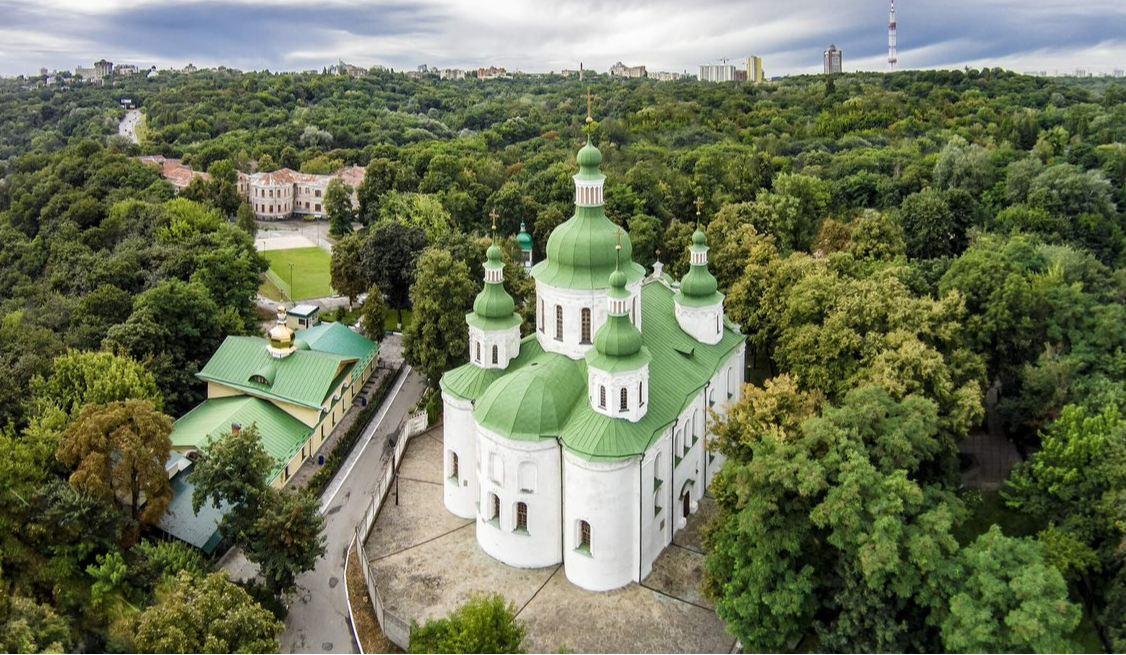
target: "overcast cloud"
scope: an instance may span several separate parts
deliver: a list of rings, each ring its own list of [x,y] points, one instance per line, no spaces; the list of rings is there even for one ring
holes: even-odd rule
[[[749,54],[761,54],[768,76],[820,71],[822,50],[833,42],[844,51],[845,70],[886,70],[887,0],[718,0],[707,2],[676,0],[591,0],[493,0],[486,2],[450,0],[374,0],[203,0],[175,3],[164,0],[0,0],[0,74],[35,73],[39,67],[68,70],[103,57],[116,63],[168,67],[225,65],[243,69],[316,70],[342,59],[352,64],[413,68],[422,63],[437,67],[471,68],[493,65],[536,73],[580,66],[605,72],[617,60],[658,70],[697,72],[699,65],[729,58],[739,63]],[[1098,72],[1126,69],[1126,0],[1023,0],[901,0],[898,6],[900,68],[959,68],[967,65],[1067,72],[1080,68]]]

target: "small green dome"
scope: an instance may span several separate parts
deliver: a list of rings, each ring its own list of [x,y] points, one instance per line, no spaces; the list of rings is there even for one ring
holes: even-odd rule
[[[602,155],[598,148],[593,145],[588,138],[587,143],[579,151],[577,157],[577,162],[580,167],[587,168],[597,168],[602,163]]]
[[[624,291],[628,280],[626,274],[619,269],[617,269],[609,276],[609,284],[611,291],[617,292]]]
[[[609,357],[629,357],[642,351],[642,336],[639,330],[630,322],[628,315],[611,315],[606,322],[596,333],[594,341],[594,348],[599,354]]]
[[[698,229],[692,234],[692,241],[694,245],[699,246],[706,246],[707,242],[705,233],[702,230]]]
[[[684,296],[699,298],[705,298],[713,296],[717,291],[718,286],[716,279],[710,272],[705,265],[697,265],[691,267],[690,271],[685,275],[681,282],[680,291]]]
[[[501,248],[494,242],[489,247],[485,253],[489,264],[499,264],[503,266],[503,256]]]
[[[515,308],[514,301],[500,283],[486,283],[474,302],[472,311],[480,317],[486,319],[500,319],[512,316]]]
[[[520,227],[520,231],[516,238],[519,247],[523,250],[531,250],[533,246],[533,241],[531,236],[526,231],[525,224],[522,220]]]

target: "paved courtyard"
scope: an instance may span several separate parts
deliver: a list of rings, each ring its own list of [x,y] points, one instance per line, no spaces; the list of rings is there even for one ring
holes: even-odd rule
[[[442,499],[441,428],[413,438],[400,469],[398,498],[393,487],[365,546],[387,610],[407,620],[424,621],[445,616],[475,593],[501,593],[518,608],[518,617],[529,626],[526,646],[530,652],[558,652],[561,647],[574,652],[679,652],[732,653],[735,642],[698,590],[703,558],[698,530],[714,507],[706,498],[698,512],[656,563],[653,573],[639,585],[634,583],[607,594],[583,591],[568,582],[561,566],[538,569],[514,569],[491,559],[476,545],[474,521],[459,519],[445,510]]]

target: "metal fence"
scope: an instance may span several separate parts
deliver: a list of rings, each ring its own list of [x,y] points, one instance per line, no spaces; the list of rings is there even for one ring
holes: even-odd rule
[[[390,465],[385,468],[380,478],[371,502],[355,529],[355,535],[349,549],[349,560],[352,548],[356,550],[373,610],[384,635],[393,643],[405,651],[409,651],[410,631],[409,621],[386,610],[365,549],[365,542],[394,481],[410,438],[427,430],[427,415],[424,410],[410,415],[404,419],[394,444]],[[349,598],[349,617],[355,634],[354,620],[352,614],[350,590],[346,590]],[[355,635],[360,652],[365,653],[359,637]],[[348,578],[346,569],[345,574],[346,587]]]

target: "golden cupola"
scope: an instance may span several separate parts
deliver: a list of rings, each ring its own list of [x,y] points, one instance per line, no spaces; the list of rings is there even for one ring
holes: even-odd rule
[[[296,346],[294,336],[294,330],[289,327],[287,323],[287,312],[284,305],[279,305],[277,313],[277,324],[268,332],[268,341],[267,350],[274,358],[282,358],[291,354],[296,350]]]

